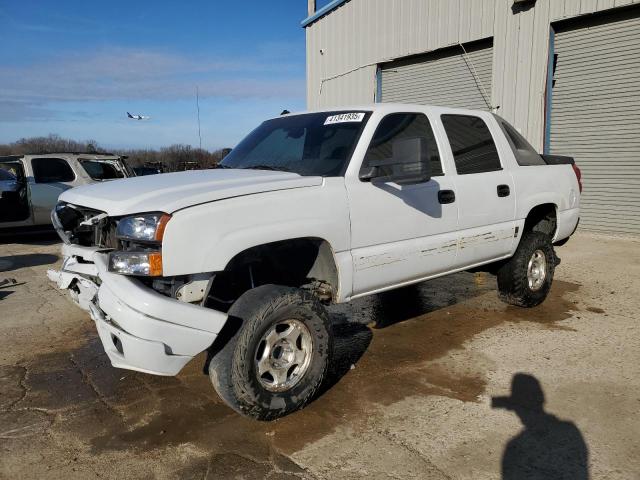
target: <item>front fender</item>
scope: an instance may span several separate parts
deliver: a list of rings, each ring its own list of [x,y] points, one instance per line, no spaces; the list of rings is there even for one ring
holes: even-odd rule
[[[167,224],[163,240],[163,272],[165,276],[171,276],[218,271],[223,270],[229,261],[240,252],[255,246],[282,240],[305,237],[314,237],[327,240],[336,254],[348,250],[350,243],[349,214],[343,178],[326,178],[322,186],[301,188],[243,196],[191,207],[177,212]]]

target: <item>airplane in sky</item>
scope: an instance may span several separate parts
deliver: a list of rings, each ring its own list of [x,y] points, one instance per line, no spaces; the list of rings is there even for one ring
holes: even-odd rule
[[[127,114],[128,118],[138,120],[147,120],[151,118],[149,116],[139,115],[132,115],[131,113],[127,112]]]

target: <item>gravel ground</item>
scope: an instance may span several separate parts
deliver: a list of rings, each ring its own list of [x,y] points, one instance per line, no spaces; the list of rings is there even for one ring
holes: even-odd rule
[[[121,478],[372,479],[619,478],[640,478],[640,330],[637,311],[640,300],[640,239],[579,233],[557,253],[562,258],[550,296],[544,304],[529,311],[506,306],[497,300],[495,279],[489,275],[463,273],[333,308],[337,346],[325,393],[306,409],[276,422],[260,423],[240,417],[223,405],[202,373],[203,357],[198,357],[176,378],[157,377],[112,368],[102,351],[91,319],[46,280],[45,270],[59,265],[59,245],[53,236],[7,239],[0,246],[0,278],[15,278],[17,285],[0,289],[0,478]]]

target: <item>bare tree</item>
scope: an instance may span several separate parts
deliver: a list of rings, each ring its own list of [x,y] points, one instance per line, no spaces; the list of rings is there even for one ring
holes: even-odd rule
[[[49,136],[38,137],[22,138],[11,144],[2,146],[2,151],[7,151],[11,154],[42,153],[61,152],[93,152],[97,153],[105,151],[99,148],[96,140],[78,141],[62,138],[58,135],[50,134]]]
[[[137,167],[152,164],[162,164],[165,171],[176,171],[194,167],[200,169],[214,168],[230,150],[229,148],[219,149],[212,152],[205,149],[195,148],[185,144],[175,144],[158,150],[150,149],[129,149],[117,150],[112,152],[121,155],[126,155],[128,164],[132,167]],[[78,141],[63,138],[58,135],[50,134],[49,136],[22,138],[10,144],[0,144],[0,155],[43,154],[41,153],[64,152],[105,153],[105,149],[99,146],[98,142],[94,140]]]

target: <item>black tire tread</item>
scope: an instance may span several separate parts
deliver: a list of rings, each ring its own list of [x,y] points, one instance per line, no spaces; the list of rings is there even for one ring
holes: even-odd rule
[[[260,420],[266,421],[275,419],[302,408],[316,395],[326,375],[331,344],[329,333],[329,320],[325,309],[311,293],[296,288],[274,285],[264,285],[248,291],[239,298],[229,311],[229,321],[242,321],[243,325],[219,352],[212,358],[209,368],[210,377],[215,390],[228,405],[241,414]],[[308,310],[321,320],[322,327],[316,329],[318,334],[327,336],[327,350],[320,371],[313,379],[313,383],[300,394],[287,401],[281,398],[279,407],[261,405],[256,403],[256,397],[249,378],[252,366],[246,364],[245,356],[238,353],[251,348],[252,341],[263,327],[265,322],[273,313],[292,306]]]
[[[524,233],[513,257],[500,268],[497,275],[499,296],[502,301],[508,304],[526,308],[530,308],[538,305],[544,301],[548,294],[553,280],[556,258],[551,239],[546,233],[532,231]],[[534,292],[529,288],[527,278],[527,266],[533,252],[539,249],[545,253],[547,264],[547,275],[545,283],[541,289]]]

